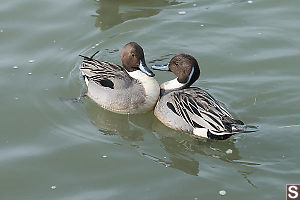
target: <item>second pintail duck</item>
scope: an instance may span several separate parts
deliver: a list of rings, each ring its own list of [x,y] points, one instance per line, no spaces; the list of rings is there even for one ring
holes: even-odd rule
[[[173,72],[178,77],[174,79],[161,84],[160,97],[156,105],[154,112],[155,116],[165,125],[173,129],[189,133],[195,136],[220,140],[223,140],[228,138],[234,134],[239,132],[238,126],[245,124],[240,120],[233,119],[229,112],[222,107],[219,102],[206,91],[196,87],[189,87],[200,77],[200,69],[196,60],[193,56],[185,54],[180,54],[173,57],[167,66],[152,66],[152,69],[161,70],[165,70]]]
[[[88,89],[87,95],[104,108],[117,113],[126,114],[134,114],[147,112],[153,110],[159,96],[159,85],[154,78],[154,73],[148,68],[146,64],[142,47],[133,41],[124,46],[121,53],[121,60],[123,67],[106,61],[99,61],[93,58],[97,52],[92,56],[90,57],[79,55],[84,58],[79,70],[81,71]]]

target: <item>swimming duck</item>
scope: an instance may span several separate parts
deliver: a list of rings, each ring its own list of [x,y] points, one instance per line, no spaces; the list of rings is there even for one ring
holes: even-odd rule
[[[161,70],[165,70],[173,72],[178,77],[174,79],[163,83],[160,87],[161,90],[159,99],[154,110],[155,116],[165,125],[173,129],[186,132],[195,136],[220,140],[223,140],[238,132],[238,125],[243,125],[244,123],[240,120],[233,119],[229,112],[223,108],[217,100],[204,90],[196,87],[189,87],[200,77],[200,69],[196,60],[193,56],[185,54],[180,54],[173,57],[170,61],[168,65],[162,66],[152,66],[152,69]]]
[[[134,114],[147,112],[153,110],[159,96],[159,85],[154,78],[154,73],[146,66],[143,50],[141,46],[134,42],[130,42],[123,47],[121,54],[121,60],[123,67],[106,61],[99,61],[93,58],[96,53],[90,57],[79,55],[84,58],[80,68],[88,89],[87,95],[93,100],[105,109],[122,114]]]

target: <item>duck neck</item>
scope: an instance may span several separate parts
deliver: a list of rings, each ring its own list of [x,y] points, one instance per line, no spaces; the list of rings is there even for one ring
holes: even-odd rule
[[[162,83],[160,87],[162,90],[169,91],[177,90],[186,88],[187,84],[186,83],[182,83],[178,82],[177,78],[174,79],[166,82],[163,83],[163,85]]]
[[[178,78],[176,78],[172,80],[168,81],[160,85],[161,90],[168,92],[170,91],[184,89],[190,87],[194,81],[195,81],[193,77],[195,76],[194,73],[194,66],[191,71],[187,81],[185,82],[187,83],[180,83],[178,80]]]
[[[149,98],[153,98],[153,101],[156,101],[159,95],[159,85],[157,81],[156,81],[154,77],[151,77],[147,75],[139,70],[135,70],[137,71],[129,72],[128,73],[132,78],[137,80],[143,87],[145,91],[145,95]]]
[[[155,80],[154,78],[147,75],[139,70],[136,70],[132,72],[128,72],[128,73],[130,76],[131,77],[134,79],[139,80],[141,82],[146,82],[150,80]]]

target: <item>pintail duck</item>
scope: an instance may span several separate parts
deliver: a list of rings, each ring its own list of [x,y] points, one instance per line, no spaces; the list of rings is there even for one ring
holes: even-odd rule
[[[97,103],[106,109],[117,113],[126,114],[134,114],[147,112],[153,110],[159,96],[159,85],[154,78],[154,73],[146,66],[143,49],[136,42],[130,42],[123,47],[121,54],[121,59],[123,67],[106,61],[99,61],[93,58],[96,53],[90,57],[79,55],[84,58],[80,68],[88,89],[87,95]]]
[[[153,69],[171,71],[178,77],[174,79],[161,84],[160,97],[154,111],[155,116],[165,125],[173,129],[182,131],[197,136],[208,138],[221,140],[229,138],[232,135],[239,132],[238,125],[243,125],[244,123],[239,120],[233,119],[229,112],[224,109],[216,99],[211,96],[208,92],[196,87],[189,87],[200,77],[200,69],[195,58],[186,54],[180,54],[173,57],[167,66],[152,66]]]

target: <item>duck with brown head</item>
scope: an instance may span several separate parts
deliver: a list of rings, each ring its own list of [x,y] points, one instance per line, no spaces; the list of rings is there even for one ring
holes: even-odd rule
[[[172,58],[167,66],[154,66],[151,68],[158,70],[164,70],[173,72],[178,77],[174,79],[161,84],[161,92],[159,100],[156,105],[154,112],[155,116],[165,125],[173,129],[189,133],[195,136],[221,140],[226,139],[238,132],[238,125],[243,125],[244,123],[239,120],[233,119],[229,112],[224,109],[217,100],[212,97],[208,92],[196,87],[189,87],[200,77],[200,69],[196,59],[192,56],[185,54],[179,54]]]
[[[131,42],[125,45],[121,53],[121,60],[123,67],[106,61],[99,61],[92,58],[95,54],[91,57],[81,56],[84,58],[79,70],[81,71],[88,89],[87,95],[104,108],[117,113],[126,114],[134,114],[147,112],[153,110],[159,95],[159,86],[157,82],[154,78],[154,73],[147,67],[144,56],[144,52],[141,46],[134,42]]]
[[[150,77],[154,77],[155,76],[153,72],[147,67],[144,56],[144,52],[141,46],[134,42],[129,42],[131,43],[126,44],[122,50],[121,55],[121,61],[123,66],[128,72],[132,72],[138,70],[140,70]]]

